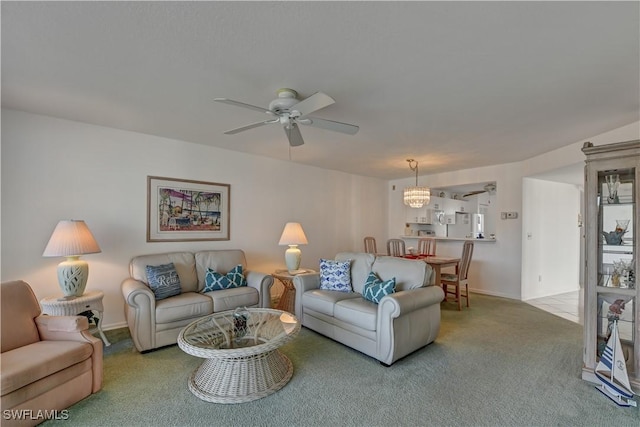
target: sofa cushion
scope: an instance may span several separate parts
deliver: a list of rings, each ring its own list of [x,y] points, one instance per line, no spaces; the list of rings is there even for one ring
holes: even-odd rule
[[[157,301],[156,304],[156,323],[160,324],[169,323],[186,319],[198,318],[213,313],[213,302],[208,296],[194,292],[187,292],[173,297]]]
[[[203,294],[211,298],[213,302],[213,311],[217,313],[218,312],[234,309],[238,307],[247,307],[256,306],[259,302],[259,292],[253,287],[244,286],[242,287],[214,291]]]
[[[372,271],[376,273],[381,280],[385,281],[395,277],[396,281],[396,291],[402,291],[422,287],[428,285],[431,277],[431,267],[423,261],[419,260],[413,260],[396,257],[386,256],[378,256],[372,266]]]
[[[154,293],[156,300],[160,300],[181,294],[180,280],[173,263],[169,263],[155,266],[147,265],[146,268],[147,277],[149,286]]]
[[[2,371],[1,392],[3,396],[22,387],[42,379],[90,358],[93,353],[93,346],[87,342],[63,341],[40,341],[2,353]]]
[[[131,277],[148,285],[146,270],[146,265],[159,265],[173,263],[179,276],[182,292],[192,292],[198,290],[198,280],[196,273],[194,255],[189,252],[173,252],[169,253],[145,255],[135,257],[131,260],[130,267],[130,271]]]
[[[363,288],[369,273],[371,272],[373,264],[376,258],[374,254],[350,252],[341,252],[336,255],[335,259],[338,261],[352,260],[351,265],[351,284],[353,291],[362,294]]]
[[[343,300],[361,298],[361,295],[353,292],[345,292],[317,289],[313,289],[306,292],[302,295],[302,303],[304,307],[329,316],[334,316],[334,308],[336,303]]]
[[[378,307],[378,305],[366,300],[359,295],[358,298],[343,300],[336,303],[334,310],[334,317],[339,320],[348,323],[366,330],[376,331]]]
[[[205,278],[205,287],[203,292],[210,292],[210,291],[227,289],[244,286],[247,286],[247,282],[243,273],[242,265],[239,264],[225,275],[221,274],[210,268],[207,268],[207,272]]]
[[[367,300],[379,304],[383,297],[395,292],[395,277],[386,281],[382,281],[374,272],[371,272],[364,286],[363,297]]]
[[[320,289],[344,292],[352,292],[350,271],[351,265],[351,260],[341,261],[337,261],[325,259],[320,259]]]

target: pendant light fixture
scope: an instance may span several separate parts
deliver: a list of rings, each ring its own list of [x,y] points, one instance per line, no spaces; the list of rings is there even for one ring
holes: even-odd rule
[[[404,190],[404,204],[409,206],[413,208],[420,208],[430,203],[430,188],[423,186],[418,186],[418,162],[413,159],[407,159],[410,169],[415,172],[416,176],[416,185],[407,187]]]

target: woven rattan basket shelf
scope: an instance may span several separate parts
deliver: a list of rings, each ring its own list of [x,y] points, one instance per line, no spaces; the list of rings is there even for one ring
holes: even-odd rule
[[[293,368],[290,360],[277,349],[297,335],[301,327],[295,316],[279,310],[267,309],[248,309],[248,318],[240,329],[234,320],[233,311],[218,313],[200,319],[188,325],[180,334],[178,338],[179,347],[187,353],[205,359],[203,363],[194,371],[189,380],[189,390],[202,400],[218,403],[240,403],[255,400],[271,394],[283,387],[290,379],[293,373]]]

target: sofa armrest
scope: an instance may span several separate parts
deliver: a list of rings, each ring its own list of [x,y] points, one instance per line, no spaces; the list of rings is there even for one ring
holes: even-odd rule
[[[35,318],[40,335],[47,334],[50,332],[80,332],[88,329],[88,319],[83,316],[59,316],[41,315]],[[56,338],[50,338],[54,340]]]
[[[419,348],[428,344],[436,338],[440,327],[440,303],[444,298],[444,292],[440,287],[428,286],[399,292],[383,297],[378,307],[377,340],[377,359],[388,365]]]
[[[270,308],[271,304],[271,296],[270,292],[274,281],[273,276],[264,273],[253,271],[246,271],[245,273],[248,286],[255,288],[259,294],[259,307],[264,308]]]
[[[92,360],[92,394],[98,391],[102,388],[103,372],[103,342],[89,333],[89,328],[88,319],[83,316],[58,316],[40,315],[34,319],[40,336],[41,341],[72,341],[85,342],[92,345],[93,351],[91,356]]]
[[[421,308],[440,303],[444,298],[444,292],[439,286],[428,286],[404,291],[397,292],[387,296],[382,299],[379,305],[379,314],[386,317],[396,318]]]
[[[126,278],[121,285],[121,289],[125,303],[125,315],[134,344],[139,351],[147,350],[155,347],[156,313],[156,303],[155,296],[152,290],[142,282],[131,278]]]
[[[320,276],[319,272],[314,272],[312,273],[305,273],[294,276],[293,283],[295,290],[295,304],[294,309],[296,317],[302,322],[303,311],[302,300],[302,296],[307,290],[316,289],[320,287]]]

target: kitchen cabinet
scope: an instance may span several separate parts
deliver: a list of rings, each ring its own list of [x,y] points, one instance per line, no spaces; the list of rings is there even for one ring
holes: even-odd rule
[[[637,205],[640,193],[638,185],[640,174],[640,140],[596,146],[586,142],[582,150],[586,156],[585,177],[585,240],[586,254],[584,301],[584,338],[582,378],[595,383],[600,383],[594,373],[612,330],[613,324],[617,323],[622,350],[630,383],[636,393],[640,392],[640,325],[639,289],[636,278],[639,264],[638,249],[638,212]]]
[[[475,206],[472,206],[472,203],[468,201],[462,200],[448,199],[443,199],[443,209],[446,215],[452,215],[456,213],[456,212],[461,213],[461,212],[468,213],[475,213],[476,211]]]
[[[413,208],[409,206],[406,206],[406,223],[423,224],[433,224],[435,217],[435,213],[434,209],[429,206],[431,205],[427,205],[420,208]]]

